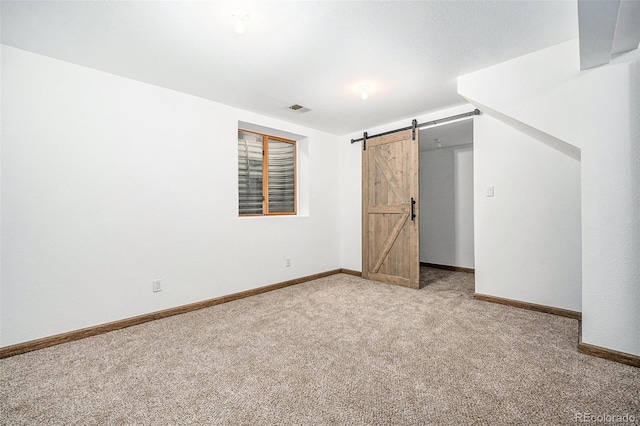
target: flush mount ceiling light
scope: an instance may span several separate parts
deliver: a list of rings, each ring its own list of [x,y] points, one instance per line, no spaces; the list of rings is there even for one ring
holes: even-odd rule
[[[368,99],[369,93],[371,91],[372,87],[373,86],[365,84],[359,86],[358,89],[360,93],[361,99],[364,101]]]
[[[236,10],[232,15],[233,18],[235,22],[234,28],[235,30],[238,34],[242,34],[245,32],[246,28],[245,23],[249,18],[249,14],[247,13],[243,10]]]

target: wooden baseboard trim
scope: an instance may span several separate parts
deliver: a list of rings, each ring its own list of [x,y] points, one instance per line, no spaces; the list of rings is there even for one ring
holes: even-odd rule
[[[601,358],[620,363],[640,368],[640,356],[625,353],[589,344],[583,343],[582,338],[582,323],[580,320],[579,327],[579,336],[578,351],[584,354]]]
[[[640,356],[625,353],[581,342],[578,345],[578,351],[581,353],[593,356],[628,365],[636,367],[640,367]]]
[[[68,332],[0,348],[0,359],[9,357],[69,342],[121,329],[168,317],[185,313],[244,298],[279,289],[329,276],[344,272],[344,269],[336,269],[265,286],[198,302],[167,309],[107,323]]]
[[[568,310],[509,299],[474,293],[474,299],[506,305],[531,310],[562,316],[579,320],[579,333],[578,352],[589,355],[632,366],[636,367],[640,367],[640,356],[625,353],[585,343],[582,342],[582,313]]]
[[[340,269],[341,273],[347,274],[359,277],[362,277],[362,272],[344,268]]]
[[[474,299],[484,301],[501,304],[514,307],[536,311],[556,315],[575,319],[580,321],[582,317],[581,312],[574,311],[542,305],[526,302],[510,299],[497,297],[478,293],[474,293]]]
[[[435,268],[452,271],[461,272],[471,273],[475,273],[475,269],[474,268],[470,268],[454,266],[435,264],[423,262],[420,262],[420,266],[430,267]]]

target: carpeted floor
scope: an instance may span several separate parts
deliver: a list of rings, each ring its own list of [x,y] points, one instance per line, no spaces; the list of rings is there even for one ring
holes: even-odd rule
[[[640,369],[577,353],[578,324],[575,320],[473,300],[473,274],[424,269],[423,288],[419,291],[381,284],[342,274],[122,330],[1,360],[0,423],[8,425],[84,424],[227,424],[260,425],[286,424],[411,425],[434,424],[541,425],[575,424],[576,415],[626,415],[640,424]]]

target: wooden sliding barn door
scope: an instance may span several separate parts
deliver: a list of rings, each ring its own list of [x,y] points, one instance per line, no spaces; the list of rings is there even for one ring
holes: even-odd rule
[[[362,203],[363,209],[363,252],[362,272],[364,278],[419,289],[419,197],[418,158],[419,153],[418,132],[414,132],[416,139],[412,139],[412,131],[408,130],[363,141],[362,173],[363,179]]]

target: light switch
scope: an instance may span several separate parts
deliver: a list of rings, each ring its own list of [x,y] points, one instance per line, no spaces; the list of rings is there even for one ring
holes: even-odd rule
[[[494,197],[494,186],[487,186],[486,189],[486,197]]]

